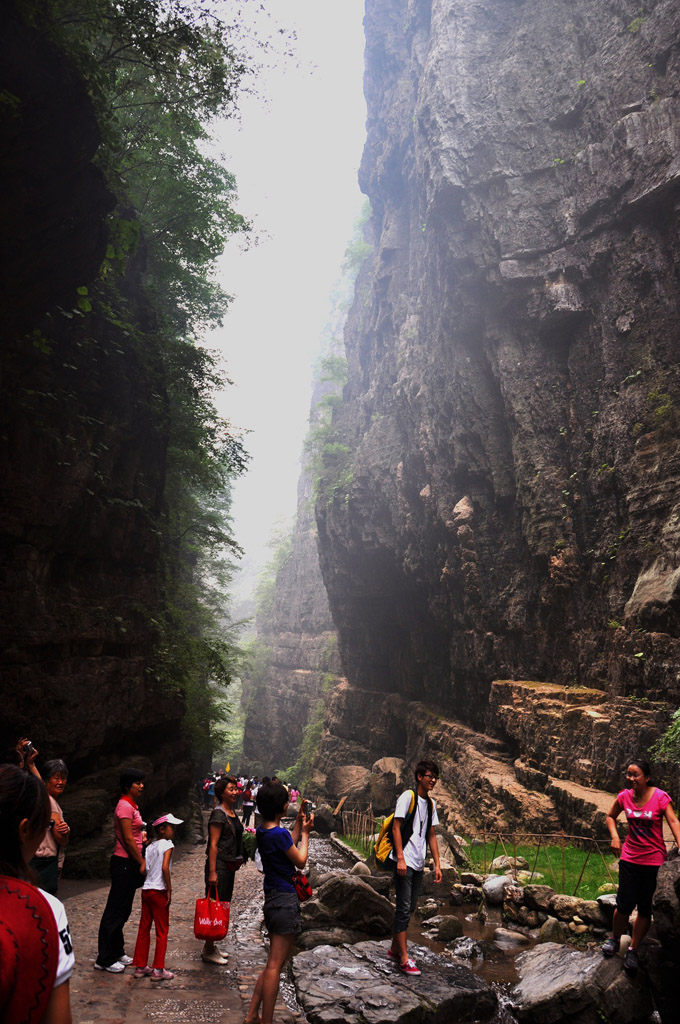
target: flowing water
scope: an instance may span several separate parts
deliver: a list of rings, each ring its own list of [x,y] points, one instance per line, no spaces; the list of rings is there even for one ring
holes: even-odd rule
[[[441,916],[456,916],[461,922],[466,943],[457,943],[456,955],[446,949],[446,944],[433,939],[428,933],[426,927],[427,922],[421,922],[416,913],[411,919],[408,931],[409,943],[449,958],[459,963],[463,963],[487,982],[505,988],[514,984],[519,979],[515,964],[516,956],[536,943],[532,938],[520,948],[512,950],[504,949],[496,939],[496,930],[503,926],[500,907],[488,907],[486,922],[479,921],[476,906],[468,904],[459,907],[449,906],[443,891],[440,896],[434,894],[440,904],[436,913]],[[355,862],[326,838],[311,837],[309,860],[319,873],[330,871],[337,872],[348,872]]]

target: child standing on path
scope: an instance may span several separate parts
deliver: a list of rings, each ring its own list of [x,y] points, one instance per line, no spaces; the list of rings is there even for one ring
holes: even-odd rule
[[[258,850],[262,861],[264,877],[264,919],[271,940],[267,964],[259,975],[244,1024],[271,1024],[280,982],[280,974],[296,937],[301,931],[300,903],[293,881],[295,869],[302,869],[307,861],[309,835],[314,823],[313,815],[306,816],[302,805],[291,832],[279,825],[288,805],[288,791],[280,782],[270,782],[261,787],[257,796],[257,805],[262,822],[256,833]]]
[[[175,975],[164,968],[167,945],[171,896],[171,862],[174,845],[173,840],[175,828],[184,822],[170,813],[155,819],[153,826],[159,837],[146,848],[146,876],[142,891],[142,909],[133,960],[135,978],[149,977],[153,980],[171,980]],[[148,966],[151,925],[153,921],[156,932],[156,943],[153,967]]]

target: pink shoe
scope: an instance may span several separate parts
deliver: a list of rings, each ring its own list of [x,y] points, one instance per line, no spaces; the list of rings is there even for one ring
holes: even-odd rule
[[[137,967],[133,975],[134,978],[139,978],[148,977],[153,974],[153,969],[148,966],[141,966]]]
[[[165,969],[154,969],[151,975],[151,980],[172,980],[175,975],[171,972]]]
[[[405,974],[415,976],[421,975],[421,971],[412,959],[408,959],[404,964],[400,964],[400,971]]]

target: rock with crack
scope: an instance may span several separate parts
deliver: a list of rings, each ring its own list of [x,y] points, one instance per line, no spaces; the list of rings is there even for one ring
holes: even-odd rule
[[[449,963],[427,950],[417,949],[417,957],[423,968],[421,977],[405,977],[387,957],[387,944],[369,941],[340,947],[322,946],[296,956],[291,968],[298,1000],[310,1024],[425,1024],[435,1020],[448,1020],[463,1024],[490,1020],[497,1009],[497,998],[491,987],[462,965]]]

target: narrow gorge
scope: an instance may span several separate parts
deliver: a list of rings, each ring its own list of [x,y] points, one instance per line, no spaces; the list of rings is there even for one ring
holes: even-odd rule
[[[678,269],[680,14],[674,3],[604,0],[534,5],[520,0],[368,0],[365,19],[368,132],[359,179],[372,210],[366,237],[373,247],[360,272],[344,336],[350,377],[333,418],[332,441],[348,452],[340,479],[336,459],[327,458],[316,504],[320,565],[337,634],[345,680],[331,694],[315,767],[314,786],[335,801],[351,783],[364,798],[372,764],[387,756],[412,764],[422,753],[437,757],[443,768],[442,800],[452,823],[601,833],[603,794],[617,790],[627,759],[662,735],[680,701],[680,661]],[[678,778],[670,767],[665,782],[677,792]]]

